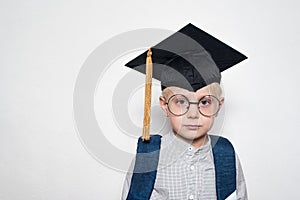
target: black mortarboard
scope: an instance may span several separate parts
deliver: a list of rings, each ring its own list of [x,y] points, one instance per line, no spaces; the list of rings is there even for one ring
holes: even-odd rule
[[[198,28],[192,24],[188,24],[177,32],[173,34],[155,46],[151,47],[152,52],[153,72],[153,78],[157,79],[161,81],[162,89],[171,86],[177,86],[191,91],[195,91],[211,83],[216,82],[220,83],[221,77],[220,71],[221,72],[246,59],[247,57],[224,43]],[[134,69],[145,74],[145,68],[147,52],[145,52],[127,63],[126,66]]]

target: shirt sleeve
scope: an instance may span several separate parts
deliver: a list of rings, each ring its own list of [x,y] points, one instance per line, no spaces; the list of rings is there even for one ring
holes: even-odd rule
[[[248,200],[248,198],[246,184],[242,168],[240,161],[237,154],[236,155],[236,173],[237,171],[236,178],[236,184],[237,182],[236,190],[236,195],[237,195],[236,199],[239,200]]]
[[[123,186],[122,194],[121,196],[121,200],[126,200],[126,198],[127,198],[130,187],[131,181],[132,176],[135,163],[135,159],[132,160],[134,161],[132,161],[127,173],[125,179]]]

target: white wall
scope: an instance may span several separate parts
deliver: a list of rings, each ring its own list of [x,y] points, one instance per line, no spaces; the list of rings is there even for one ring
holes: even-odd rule
[[[0,200],[31,199],[119,199],[125,173],[102,164],[80,137],[74,120],[73,95],[77,77],[84,63],[92,52],[100,45],[114,36],[132,30],[142,28],[158,28],[176,31],[187,23],[191,22],[246,54],[249,59],[224,73],[223,80],[226,102],[226,114],[222,130],[224,135],[232,140],[241,159],[247,182],[250,199],[262,200],[269,199],[300,199],[300,193],[297,187],[300,177],[296,170],[300,167],[299,150],[300,107],[298,89],[300,82],[299,54],[300,50],[299,2],[295,0],[279,1],[240,1],[236,0],[224,1],[150,1],[131,0],[127,1],[42,1],[32,0],[28,1],[13,0],[0,2],[0,92]],[[134,142],[125,135],[110,138],[115,146],[132,153],[134,152]],[[111,112],[102,113],[96,105],[96,114],[99,121],[102,116],[107,116],[107,126],[112,125],[112,132],[118,131],[122,134],[120,127],[114,126],[109,120]],[[110,94],[107,88],[99,83],[98,89],[104,89]],[[139,120],[131,113],[135,122]],[[94,97],[99,98],[98,92]]]

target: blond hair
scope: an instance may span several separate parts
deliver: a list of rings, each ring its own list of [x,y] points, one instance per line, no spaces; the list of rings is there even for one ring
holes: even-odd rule
[[[220,96],[221,98],[222,93],[222,89],[219,83],[215,82],[214,82],[204,87],[208,87],[208,89],[210,93],[211,94],[212,94],[219,98]],[[166,87],[162,92],[162,96],[164,97],[168,96],[168,94],[172,92],[169,88],[170,87]]]
[[[222,89],[219,83],[215,82],[212,83],[208,85],[210,93],[215,95],[217,97],[221,97],[222,93]]]

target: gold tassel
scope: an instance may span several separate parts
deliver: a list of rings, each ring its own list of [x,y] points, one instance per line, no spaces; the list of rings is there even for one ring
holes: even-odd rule
[[[152,53],[151,48],[150,48],[147,53],[146,64],[146,79],[145,92],[144,109],[144,113],[143,130],[142,139],[143,141],[147,140],[146,141],[150,140],[150,122],[151,106],[152,88],[152,72],[153,68],[152,63]]]

